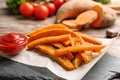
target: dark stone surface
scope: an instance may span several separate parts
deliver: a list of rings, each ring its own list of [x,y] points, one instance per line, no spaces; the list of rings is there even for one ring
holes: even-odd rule
[[[0,80],[66,80],[64,79],[63,79],[57,76],[51,72],[46,68],[38,67],[30,66],[16,62],[2,57],[0,57]],[[93,67],[84,77],[82,80],[114,80],[111,78],[120,78],[120,74],[119,75],[118,73],[120,73],[120,62],[120,58],[114,57],[107,54],[105,54]],[[117,76],[114,74],[117,73],[117,74]]]
[[[111,77],[116,74],[113,72],[117,72],[120,73],[120,58],[114,57],[107,54],[105,54],[94,66],[86,75],[87,76],[83,76],[85,77],[81,80],[107,80],[111,78],[113,78]],[[120,76],[119,75],[119,80],[120,80]]]
[[[64,79],[63,79],[57,76],[51,72],[46,68],[38,67],[30,66],[16,62],[2,57],[0,55],[0,80],[66,80]]]

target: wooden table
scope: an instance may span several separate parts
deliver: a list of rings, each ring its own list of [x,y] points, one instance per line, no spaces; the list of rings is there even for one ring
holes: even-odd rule
[[[27,34],[29,31],[34,30],[38,28],[46,25],[53,24],[55,21],[55,16],[50,17],[45,20],[40,21],[40,20],[31,19],[25,18],[21,16],[10,14],[7,9],[7,7],[5,3],[5,0],[0,0],[0,35],[7,34],[5,33],[12,32],[16,32],[24,34]],[[102,29],[97,29],[91,28],[80,31],[83,32],[94,37],[105,38],[106,34],[104,33],[106,33],[106,29],[116,28],[120,28],[120,16],[117,16],[117,20],[116,20],[115,24],[110,27]],[[108,53],[114,56],[120,57],[120,38],[118,38],[112,45],[110,49],[108,49]]]

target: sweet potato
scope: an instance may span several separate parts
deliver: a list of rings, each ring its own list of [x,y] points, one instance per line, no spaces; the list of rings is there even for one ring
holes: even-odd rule
[[[80,29],[80,25],[79,27],[75,20],[64,20],[62,23],[67,26],[69,26],[69,28],[74,29],[78,29],[78,26]],[[81,25],[81,27],[82,27],[82,26]]]
[[[87,10],[89,11],[86,11],[77,16],[76,20],[75,18],[77,24],[81,26],[84,25],[85,25],[92,22],[97,19],[98,15],[99,16],[96,11],[92,10]],[[93,8],[94,8],[94,7],[93,6]]]
[[[105,6],[99,3],[95,2],[91,0],[71,0],[67,2],[61,6],[57,12],[56,17],[56,22],[59,23],[66,19],[71,18],[75,18],[81,13],[85,11],[90,10],[93,6],[98,5],[102,7],[104,14],[103,13],[103,18],[100,24],[98,25],[97,26],[97,27],[93,25],[92,26],[96,28],[106,27],[111,25],[115,22],[116,18],[116,14],[112,9]]]
[[[81,13],[90,9],[92,6],[88,1],[84,0],[71,0],[67,2],[62,5],[58,10],[56,14],[56,22],[59,23],[63,20],[69,18],[75,18]],[[88,6],[89,5],[91,6]]]
[[[102,22],[101,23],[98,27],[99,28],[103,28],[111,26],[113,23],[114,25],[114,23],[116,20],[116,12],[112,9],[108,7],[105,7],[104,9],[104,13]],[[91,24],[91,26],[92,26],[92,25]]]
[[[97,15],[97,19],[96,19],[90,24],[94,27],[99,27],[99,26],[101,23],[102,22],[104,13],[102,7],[98,6],[100,5],[96,5],[91,8],[91,9],[97,12],[98,16]]]
[[[79,14],[75,20],[64,20],[62,23],[70,27],[71,28],[78,28],[79,30],[85,26],[86,25],[91,23],[95,20],[96,22],[96,18],[97,19],[97,23],[99,19],[99,22],[102,20],[98,18],[98,20],[97,17],[99,17],[99,16],[96,11],[92,10],[89,10],[84,12],[80,14]],[[100,12],[102,13],[101,10]],[[94,8],[94,7],[93,6],[93,8]],[[101,16],[102,16],[102,15],[101,14]],[[100,18],[101,18],[101,17],[100,16]]]

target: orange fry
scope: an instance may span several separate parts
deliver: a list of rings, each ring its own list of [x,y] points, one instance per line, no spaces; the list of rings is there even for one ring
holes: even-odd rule
[[[69,53],[65,55],[69,60],[73,60],[74,58],[73,54],[70,52]]]
[[[37,47],[39,51],[40,51],[50,56],[54,56],[54,54],[55,48],[49,45],[38,45]]]
[[[36,47],[35,46],[42,44],[50,43],[55,42],[60,42],[68,40],[72,37],[71,36],[70,34],[66,34],[66,35],[55,36],[45,37],[38,39],[35,40],[31,42],[27,45],[28,47],[28,49],[32,49]]]
[[[60,43],[50,43],[50,45],[54,46],[56,48],[61,49],[59,48],[64,48],[64,46]]]
[[[70,60],[64,56],[56,57],[58,56],[53,56],[55,48],[49,45],[38,45],[38,47],[37,48],[42,52],[49,55],[50,56],[54,59],[62,66],[64,67],[62,68],[65,68],[67,70],[73,70],[74,68],[74,67]]]
[[[80,42],[80,39],[76,38],[78,37],[73,37],[71,41],[69,40],[62,42],[65,46],[70,46],[72,42],[72,46],[73,46],[77,43],[75,42]]]
[[[85,52],[81,52],[81,55],[84,62],[87,63],[91,61],[93,57],[92,55],[92,51],[83,51]]]
[[[68,27],[62,24],[53,24],[51,25],[45,26],[36,30],[29,32],[28,35],[30,37],[42,31],[50,29],[68,29]]]
[[[85,41],[95,44],[101,45],[102,43],[102,42],[96,39],[85,34],[78,32],[80,33],[77,32],[78,35],[82,37]]]
[[[82,61],[83,61],[80,53],[79,53],[75,56],[74,65],[76,69],[81,65]]]
[[[55,54],[56,56],[60,56],[68,54],[70,52],[76,52],[87,51],[85,50],[90,51],[88,50],[93,51],[98,51],[104,48],[106,46],[104,45],[81,45],[77,46],[73,46],[67,47],[60,49],[55,50]]]
[[[50,44],[59,49],[61,48],[64,48],[64,46],[60,43],[52,43]],[[73,60],[74,58],[73,54],[71,53],[67,53],[69,54],[65,55],[69,60]]]
[[[49,30],[44,30],[37,33],[31,36],[28,40],[28,42],[30,42],[34,40],[39,38],[53,36],[57,36],[67,34],[71,34],[71,36],[76,37],[77,36],[72,30],[68,29],[47,29]]]
[[[74,68],[74,67],[70,60],[64,56],[60,56],[62,57],[54,57],[55,60],[60,64],[67,70],[73,70]]]

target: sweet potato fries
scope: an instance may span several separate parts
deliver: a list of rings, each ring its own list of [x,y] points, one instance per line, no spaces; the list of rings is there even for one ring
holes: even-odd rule
[[[73,70],[79,68],[82,63],[86,63],[85,64],[89,62],[93,59],[93,52],[100,52],[105,46],[106,45],[102,45],[102,42],[94,38],[82,33],[78,32],[76,32],[72,30],[61,24],[55,24],[41,28],[37,30],[31,31],[33,32],[28,33],[29,38],[27,46],[30,50],[35,48],[47,55],[49,56],[58,62],[61,66],[67,70]]]

